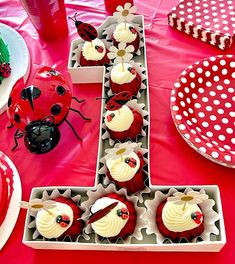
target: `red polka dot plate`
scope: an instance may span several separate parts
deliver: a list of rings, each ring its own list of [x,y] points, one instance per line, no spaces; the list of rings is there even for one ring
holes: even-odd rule
[[[175,82],[171,97],[171,110],[173,119],[179,132],[188,144],[202,155],[211,160],[225,166],[235,168],[235,56],[231,55],[219,55],[219,56],[207,58],[192,65],[182,72],[177,81]]]

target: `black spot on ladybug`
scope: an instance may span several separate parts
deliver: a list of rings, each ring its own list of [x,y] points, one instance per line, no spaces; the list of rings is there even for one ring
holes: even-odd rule
[[[22,90],[21,94],[21,98],[24,100],[28,100],[26,99],[30,100],[38,98],[41,94],[41,92],[39,88],[33,86],[29,86],[31,87],[28,87]]]
[[[58,72],[54,70],[50,70],[49,73],[53,76],[59,76],[59,72]]]
[[[8,106],[9,108],[12,104],[12,97],[9,97],[8,102]]]
[[[83,37],[87,36],[83,33],[79,36]]]
[[[92,31],[93,29],[93,27],[92,26],[88,26],[88,29]]]
[[[14,120],[16,123],[20,123],[20,118],[19,114],[16,113],[14,116]]]
[[[65,88],[61,86],[57,86],[57,88],[56,89],[58,94],[60,95],[64,95],[65,93]]]
[[[56,116],[60,114],[61,113],[61,109],[60,105],[56,104],[52,106],[51,109],[51,113]]]

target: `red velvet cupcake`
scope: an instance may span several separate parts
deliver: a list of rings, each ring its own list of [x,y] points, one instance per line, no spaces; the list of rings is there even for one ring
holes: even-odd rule
[[[105,161],[107,169],[106,175],[108,176],[109,180],[114,182],[119,188],[126,188],[128,193],[135,193],[144,189],[146,184],[144,184],[146,177],[143,167],[145,163],[139,144],[135,143],[131,143],[127,142],[122,144],[116,144],[114,148],[106,151],[109,154],[105,156]]]
[[[103,42],[100,39],[96,38],[90,42],[86,41],[83,46],[81,51],[80,58],[80,65],[83,66],[102,66],[109,63],[110,61],[108,57],[107,56],[108,51],[105,46]]]
[[[49,209],[43,209],[39,210],[36,216],[36,227],[38,232],[44,237],[49,239],[56,238],[60,240],[67,236],[70,236],[72,240],[75,240],[82,232],[84,225],[84,221],[78,220],[81,216],[83,212],[78,206],[77,204],[70,199],[61,196],[61,197],[56,198],[52,201],[56,201],[55,206]]]
[[[187,193],[187,195],[179,192],[175,193],[173,197],[169,197],[160,204],[157,209],[156,214],[156,221],[158,229],[162,235],[176,243],[179,242],[183,237],[189,241],[199,236],[203,233],[204,229],[204,216],[200,207],[196,205],[209,197],[205,194],[200,194],[197,192],[192,191]]]
[[[124,240],[134,232],[136,225],[136,219],[137,217],[134,205],[132,202],[127,200],[126,197],[115,193],[111,193],[105,195],[96,201],[91,207],[90,212],[91,210],[91,215],[88,223],[90,223],[92,228],[96,234],[102,237],[107,238],[112,242],[116,242],[117,239],[120,238]]]
[[[114,31],[112,36],[113,44],[113,45],[117,47],[120,42],[123,42],[127,44],[128,45],[133,45],[134,47],[134,52],[137,52],[139,48],[140,41],[140,37],[138,32],[132,24],[121,22],[123,23],[118,24]]]
[[[130,91],[132,96],[136,96],[141,86],[142,81],[140,76],[131,64],[125,63],[123,63],[123,66],[121,63],[116,65],[112,68],[110,75],[110,87],[113,93],[118,93],[124,91]]]
[[[104,120],[111,139],[116,140],[120,140],[118,141],[123,142],[128,138],[134,141],[136,140],[136,136],[140,134],[141,134],[142,129],[143,125],[143,118],[141,114],[139,112],[132,108],[126,105],[122,105],[120,109],[112,111],[108,110],[105,114],[105,120]]]

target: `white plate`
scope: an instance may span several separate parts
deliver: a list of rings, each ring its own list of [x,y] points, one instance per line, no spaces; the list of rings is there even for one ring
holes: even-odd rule
[[[17,80],[23,76],[25,81],[27,80],[29,74],[30,64],[30,60],[29,53],[28,49],[24,40],[19,33],[12,28],[4,24],[0,23],[0,33],[2,36],[4,41],[8,46],[10,53],[10,65],[12,70],[11,74],[8,78],[4,78],[0,87],[0,114],[6,110],[7,101],[12,88]]]
[[[7,241],[11,234],[13,230],[17,220],[19,213],[20,210],[19,203],[21,200],[22,195],[21,184],[18,172],[13,163],[7,156],[0,151],[0,160],[4,159],[12,170],[13,172],[13,188],[14,188],[5,220],[4,221],[0,227],[0,250],[1,250]]]

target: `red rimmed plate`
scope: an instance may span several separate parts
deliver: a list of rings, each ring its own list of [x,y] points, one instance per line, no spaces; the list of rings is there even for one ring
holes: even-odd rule
[[[188,144],[205,157],[220,164],[230,167],[235,168],[235,56],[231,55],[219,55],[219,56],[207,58],[192,65],[182,72],[174,86],[171,97],[171,110],[173,119],[179,132]]]

